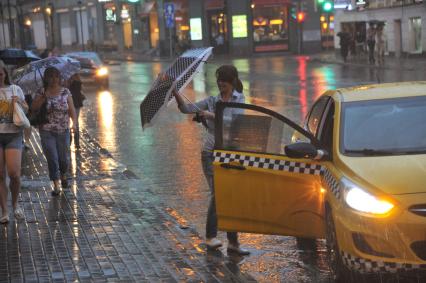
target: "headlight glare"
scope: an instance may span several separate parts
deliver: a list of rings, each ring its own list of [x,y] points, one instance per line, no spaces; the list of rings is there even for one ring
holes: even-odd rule
[[[391,202],[381,199],[379,199],[371,194],[365,191],[353,184],[347,180],[342,180],[345,188],[344,193],[344,199],[348,206],[360,212],[369,213],[377,215],[382,215],[386,214],[392,210],[394,206]]]
[[[108,69],[106,67],[102,67],[98,69],[97,72],[97,76],[104,76],[108,74]]]

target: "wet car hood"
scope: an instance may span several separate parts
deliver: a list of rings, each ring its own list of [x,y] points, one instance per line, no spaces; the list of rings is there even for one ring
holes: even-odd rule
[[[353,157],[341,156],[341,160],[349,172],[348,177],[354,176],[365,181],[366,182],[386,193],[395,194],[426,193],[426,154],[422,154],[420,155],[386,156],[374,157]],[[351,178],[355,181],[358,179]]]

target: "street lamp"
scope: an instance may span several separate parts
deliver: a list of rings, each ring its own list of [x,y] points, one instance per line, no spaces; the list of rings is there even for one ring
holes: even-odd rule
[[[83,52],[85,50],[84,39],[83,29],[82,12],[82,1],[78,1],[77,4],[79,5],[80,21],[80,29],[82,44],[82,48]]]
[[[49,19],[50,24],[51,38],[51,49],[53,50],[55,46],[54,26],[53,16],[54,14],[54,8],[53,3],[49,2],[47,5],[47,8],[46,6],[45,11]]]

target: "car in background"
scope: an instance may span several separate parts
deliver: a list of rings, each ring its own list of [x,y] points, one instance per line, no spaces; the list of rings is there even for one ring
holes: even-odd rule
[[[63,55],[70,57],[79,61],[81,66],[80,75],[81,79],[85,82],[93,82],[100,88],[104,89],[109,87],[109,71],[99,56],[96,52],[71,52]]]
[[[327,252],[333,277],[344,282],[354,281],[363,274],[367,276],[426,276],[426,82],[406,82],[354,87],[327,91],[313,104],[302,127],[277,112],[259,106],[237,103],[218,103],[216,112],[214,176],[216,207],[219,230],[228,231],[293,236],[299,238],[326,239]]]

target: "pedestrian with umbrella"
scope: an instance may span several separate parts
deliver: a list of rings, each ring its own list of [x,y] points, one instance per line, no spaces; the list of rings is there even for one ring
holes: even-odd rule
[[[53,184],[54,190],[51,192],[54,197],[61,193],[60,185],[64,189],[68,187],[67,173],[69,168],[70,140],[70,118],[72,119],[74,131],[76,131],[77,119],[71,93],[67,88],[62,87],[61,80],[61,73],[56,67],[47,67],[44,72],[43,77],[43,89],[36,96],[32,104],[32,111],[38,112],[44,102],[47,112],[47,123],[39,124],[39,130],[42,148],[48,163],[49,177]]]
[[[206,228],[206,244],[208,249],[215,250],[222,246],[221,241],[217,238],[217,219],[214,190],[213,165],[214,158],[213,154],[214,144],[214,131],[215,127],[214,123],[215,115],[216,103],[221,101],[224,102],[233,102],[244,103],[245,99],[243,93],[243,86],[239,78],[237,69],[232,65],[223,65],[216,70],[216,75],[217,85],[219,92],[219,96],[211,96],[195,103],[186,103],[179,92],[173,91],[175,97],[180,111],[185,114],[196,113],[199,121],[204,121],[207,132],[201,154],[201,160],[204,174],[210,189],[209,204],[207,215]],[[248,255],[249,251],[240,247],[237,232],[227,232],[228,243],[227,250],[230,253],[235,253],[239,255]],[[228,116],[237,113],[227,113]]]
[[[12,206],[15,218],[19,220],[24,218],[24,213],[18,202],[21,184],[20,178],[22,149],[23,143],[23,128],[15,125],[13,119],[14,108],[16,102],[26,112],[28,109],[23,93],[19,86],[11,84],[6,68],[0,60],[0,206],[2,210],[2,214],[0,218],[0,223],[4,224],[9,221],[8,206],[7,207],[8,191],[5,175],[7,170],[10,181],[9,185],[12,195]]]

